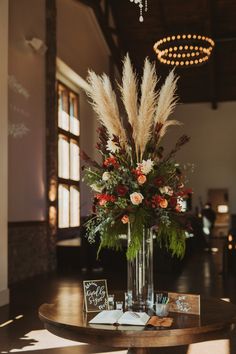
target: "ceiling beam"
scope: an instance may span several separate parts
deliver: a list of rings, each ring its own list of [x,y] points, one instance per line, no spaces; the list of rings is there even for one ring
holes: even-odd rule
[[[110,29],[109,19],[108,12],[108,2],[105,3],[105,13],[102,8],[99,0],[77,0],[80,2],[88,6],[93,10],[104,37],[110,50],[112,58],[117,67],[121,74],[122,70],[122,51],[120,47],[115,42]]]

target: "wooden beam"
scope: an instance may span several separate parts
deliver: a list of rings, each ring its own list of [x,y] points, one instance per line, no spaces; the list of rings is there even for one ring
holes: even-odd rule
[[[45,4],[46,20],[46,47],[47,45],[46,58],[45,78],[46,86],[46,161],[46,177],[47,189],[46,193],[47,199],[47,216],[46,214],[48,228],[47,228],[49,260],[48,261],[48,269],[53,270],[56,268],[56,238],[57,228],[56,223],[52,224],[49,217],[51,204],[49,197],[50,187],[54,184],[55,189],[57,189],[57,131],[57,96],[55,87],[56,79],[56,56],[57,52],[56,41],[56,0],[46,0]]]
[[[213,50],[209,63],[209,69],[210,87],[211,99],[212,109],[217,109],[218,107],[218,99],[217,78],[217,43],[215,47]],[[216,17],[217,5],[215,0],[208,0],[208,15],[209,20],[207,24],[209,36],[210,35],[213,39],[214,37],[216,26],[215,19]]]
[[[99,0],[77,0],[84,4],[92,8],[102,32],[110,50],[113,59],[119,71],[122,72],[122,53],[120,47],[117,46],[113,38],[112,34],[110,30],[108,20],[107,22],[106,16],[101,7],[100,2]]]

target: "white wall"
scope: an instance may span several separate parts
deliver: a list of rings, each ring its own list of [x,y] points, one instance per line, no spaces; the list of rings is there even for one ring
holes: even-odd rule
[[[104,72],[108,73],[109,69],[109,51],[100,29],[90,8],[78,2],[71,0],[57,0],[57,41],[58,57],[72,69],[76,73],[85,79],[90,68],[99,74]],[[96,151],[95,147],[97,138],[96,130],[97,128],[97,119],[93,111],[87,101],[85,94],[81,91],[80,98],[81,141],[81,149],[92,157],[96,157]],[[91,195],[86,185],[82,183],[81,190],[81,216],[91,213]]]
[[[7,74],[8,70],[8,0],[0,0],[0,51],[1,55],[0,66],[0,78],[1,76],[0,85],[0,197],[0,268],[0,306],[1,306],[9,302],[9,294],[7,284],[8,279],[7,262],[8,247],[7,228],[7,180],[8,174],[7,170],[8,156],[8,141],[7,143],[8,135],[8,78]]]
[[[228,188],[229,192],[229,197],[230,213],[236,214],[236,140],[235,136],[236,126],[236,102],[219,103],[219,108],[212,111],[210,103],[188,104],[183,104],[178,107],[172,116],[185,124],[181,127],[170,128],[165,139],[169,145],[174,143],[177,137],[185,133],[191,137],[190,142],[179,152],[178,156],[182,162],[188,162],[196,164],[194,173],[190,175],[189,185],[193,187],[194,191],[193,198],[194,206],[198,205],[198,198],[202,197],[203,203],[207,201],[207,192],[209,188]]]
[[[9,0],[9,74],[13,81],[9,88],[9,122],[16,124],[24,124],[30,131],[21,138],[17,138],[9,137],[9,221],[20,221],[41,220],[45,220],[45,69],[45,57],[34,51],[24,40],[36,37],[45,40],[45,1],[41,0],[34,0],[32,5],[32,1],[28,0]]]

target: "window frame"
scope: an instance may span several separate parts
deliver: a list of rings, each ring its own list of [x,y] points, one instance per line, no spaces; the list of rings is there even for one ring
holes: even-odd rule
[[[80,97],[79,92],[77,92],[72,88],[70,86],[66,78],[66,83],[60,78],[56,78],[56,87],[57,105],[56,109],[57,115],[57,146],[56,150],[57,158],[57,198],[56,202],[57,210],[57,237],[59,240],[71,237],[78,236],[81,223],[81,207],[79,211],[79,226],[59,227],[59,185],[66,185],[69,189],[69,197],[70,195],[70,189],[73,185],[79,192],[79,205],[81,206],[81,165],[79,160],[79,180],[72,180],[70,174],[71,155],[70,154],[70,145],[71,141],[77,143],[80,152],[80,136],[81,132],[80,107]],[[68,141],[69,147],[69,178],[64,178],[59,176],[59,148],[58,144],[60,135]],[[69,125],[69,131],[65,130],[59,126],[59,87],[62,86],[67,92],[67,101]],[[76,97],[77,103],[77,118],[79,122],[79,135],[76,135],[70,131],[70,94],[72,94]],[[69,200],[69,224],[71,220],[70,217],[70,197]]]

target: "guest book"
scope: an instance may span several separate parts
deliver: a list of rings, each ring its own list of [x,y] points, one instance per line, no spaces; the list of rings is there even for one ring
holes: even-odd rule
[[[126,325],[130,325],[145,326],[148,321],[150,317],[147,313],[143,312],[137,312],[127,311],[123,313],[123,311],[121,310],[104,310],[96,315],[93,319],[88,322],[91,324],[113,324]]]

